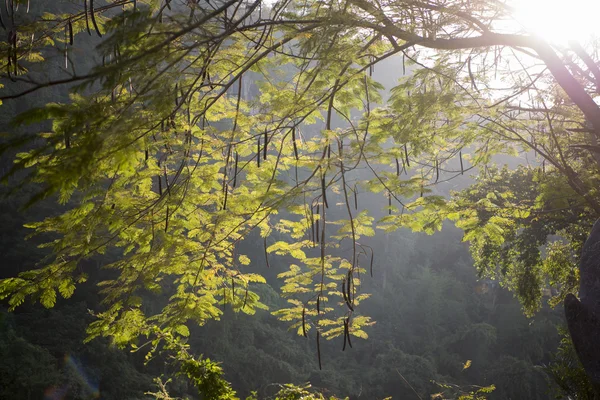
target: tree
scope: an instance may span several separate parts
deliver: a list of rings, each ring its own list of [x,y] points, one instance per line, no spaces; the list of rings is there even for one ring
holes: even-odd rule
[[[499,1],[392,1],[382,4],[365,0],[275,3],[270,10],[259,1],[191,2],[149,1],[112,1],[97,7],[92,1],[47,15],[29,14],[14,1],[6,11],[8,38],[0,50],[8,91],[0,100],[7,102],[56,85],[70,85],[70,100],[27,111],[14,120],[15,126],[52,120],[52,127],[32,129],[42,135],[17,133],[4,149],[28,143],[5,178],[28,172],[26,181],[40,187],[29,203],[50,197],[70,206],[67,212],[30,225],[36,232],[51,235],[51,256],[43,267],[1,281],[0,294],[14,308],[30,296],[51,308],[58,294],[68,298],[88,274],[77,269],[81,262],[113,250],[119,253],[118,260],[104,267],[117,270],[116,279],[100,282],[107,307],[89,327],[90,337],[109,336],[121,346],[147,335],[149,348],[188,335],[188,321],[200,323],[221,316],[220,304],[248,314],[263,306],[251,284],[264,279],[248,269],[252,260],[235,249],[253,231],[260,231],[267,265],[272,253],[290,260],[289,271],[281,274],[290,305],[277,313],[305,336],[313,333],[318,349],[321,339],[363,337],[371,319],[357,312],[359,303],[366,298],[359,285],[375,253],[361,239],[378,229],[393,230],[402,227],[428,232],[438,230],[448,217],[465,231],[481,273],[499,277],[516,290],[528,311],[537,308],[546,279],[559,286],[572,289],[577,279],[574,263],[585,236],[582,225],[599,217],[597,139],[600,135],[600,109],[593,100],[600,72],[589,50],[575,44],[563,49],[528,34],[511,22],[512,9]],[[371,72],[378,62],[397,55],[411,68],[385,103]],[[478,185],[450,200],[435,193],[436,185],[474,168],[484,168],[484,177]],[[533,169],[508,172],[485,168],[494,155],[533,151],[538,159]],[[85,72],[77,72],[78,44],[86,32],[97,35],[97,65]],[[376,221],[360,203],[366,191],[381,194],[389,215]],[[42,81],[35,64],[58,54],[66,61],[58,77]],[[141,306],[143,294],[162,291],[170,297],[161,311],[147,316]],[[350,257],[340,256],[339,246],[351,246]],[[557,214],[566,207],[572,212],[570,221]],[[506,254],[516,262],[511,268],[501,261]],[[561,235],[566,242],[553,242],[550,235]],[[504,80],[502,92],[492,84]],[[547,257],[538,247],[548,244]]]

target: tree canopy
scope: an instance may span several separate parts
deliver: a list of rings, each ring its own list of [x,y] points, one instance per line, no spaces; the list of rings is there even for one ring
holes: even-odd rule
[[[280,275],[289,305],[274,312],[321,347],[323,338],[366,338],[371,320],[358,306],[369,296],[360,290],[360,281],[373,273],[373,258],[378,256],[367,240],[377,229],[389,232],[403,227],[432,234],[449,218],[464,232],[480,275],[495,277],[515,292],[530,315],[540,307],[543,289],[555,287],[555,305],[578,286],[577,257],[592,221],[600,216],[598,185],[600,117],[596,42],[558,46],[528,33],[514,21],[511,5],[496,0],[368,1],[282,1],[271,4],[242,1],[184,1],[31,2],[13,0],[1,13],[8,40],[0,43],[3,109],[22,98],[41,97],[42,105],[19,114],[1,150],[14,155],[14,164],[3,178],[36,187],[28,205],[49,197],[65,205],[64,211],[28,226],[45,239],[49,254],[39,267],[0,281],[0,294],[14,309],[30,297],[51,308],[59,295],[68,298],[90,275],[81,265],[109,253],[115,278],[99,282],[105,305],[88,328],[89,337],[106,336],[119,345],[143,346],[136,338],[147,337],[150,350],[166,343],[184,354],[189,321],[201,324],[220,317],[225,306],[249,314],[265,307],[255,289],[265,278],[251,267],[281,256],[290,268]],[[396,60],[403,73],[397,85],[387,94],[372,72],[386,59]],[[439,185],[478,170],[477,183],[450,196],[444,196]],[[493,161],[507,155],[531,158],[529,164],[514,169],[493,167]],[[244,239],[264,248],[264,258],[252,260],[237,249]],[[44,101],[44,89],[60,85],[68,87],[69,99]],[[161,310],[146,310],[142,299],[151,293],[167,295]]]

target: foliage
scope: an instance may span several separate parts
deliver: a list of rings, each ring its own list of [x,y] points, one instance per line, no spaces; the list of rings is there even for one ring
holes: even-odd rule
[[[6,79],[2,104],[59,84],[70,84],[68,100],[53,100],[18,115],[2,151],[18,151],[4,180],[37,190],[24,205],[52,198],[66,209],[26,225],[45,240],[49,255],[40,266],[0,280],[0,295],[13,311],[30,297],[49,309],[91,278],[86,266],[100,260],[111,273],[97,280],[103,299],[88,330],[89,339],[108,336],[115,345],[141,347],[137,340],[149,339],[150,357],[164,345],[186,341],[191,326],[222,318],[225,308],[251,315],[267,307],[256,289],[266,279],[253,268],[282,259],[287,265],[281,290],[289,303],[274,312],[301,335],[314,337],[320,363],[322,340],[365,338],[373,320],[358,308],[368,296],[361,288],[377,254],[365,243],[378,229],[388,232],[403,228],[432,234],[449,218],[463,229],[481,276],[501,277],[503,284],[515,291],[529,315],[541,307],[542,292],[550,285],[560,288],[552,304],[577,287],[576,260],[589,221],[599,217],[597,140],[600,136],[600,109],[592,97],[598,90],[591,48],[572,45],[562,59],[553,46],[511,25],[511,10],[495,0],[374,3],[367,0],[307,2],[280,1],[269,9],[259,1],[187,2],[111,1],[102,7],[68,8],[40,2],[32,13],[10,6],[7,41],[0,43],[0,70]],[[382,61],[398,55],[410,69],[387,96],[371,72]],[[439,185],[476,167],[484,171],[478,183],[449,199],[438,189]],[[505,169],[487,168],[495,155],[536,156],[533,168]],[[263,254],[243,254],[238,245],[254,231],[261,236]],[[97,65],[78,73],[78,46],[87,47]],[[461,333],[492,342],[493,332],[482,324]],[[47,65],[62,69],[49,81],[37,80]],[[363,205],[378,197],[386,217]],[[145,308],[147,295],[163,296],[160,304]],[[511,92],[505,97],[492,88],[498,80]],[[51,63],[57,53],[65,60],[65,67]],[[99,37],[95,43],[81,38],[93,32]],[[424,326],[430,328],[436,316],[428,314]],[[429,306],[436,308],[442,300],[433,298]]]

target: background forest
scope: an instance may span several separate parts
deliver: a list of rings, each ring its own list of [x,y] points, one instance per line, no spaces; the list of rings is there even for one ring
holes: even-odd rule
[[[353,399],[597,399],[572,345],[561,304],[580,289],[579,255],[594,220],[600,217],[599,178],[600,109],[594,100],[600,85],[596,42],[564,46],[544,41],[515,22],[511,4],[495,0],[377,1],[135,1],[7,1],[0,13],[7,40],[0,42],[0,174],[3,178],[0,208],[0,300],[0,399],[39,399],[316,399],[346,397]]]

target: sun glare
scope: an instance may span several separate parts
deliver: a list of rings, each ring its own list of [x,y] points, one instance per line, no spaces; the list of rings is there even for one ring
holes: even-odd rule
[[[600,14],[600,0],[513,0],[512,6],[516,8],[518,21],[529,31],[542,37],[551,42],[559,44],[565,44],[570,40],[585,42],[593,36],[600,36],[600,24],[597,19]]]

